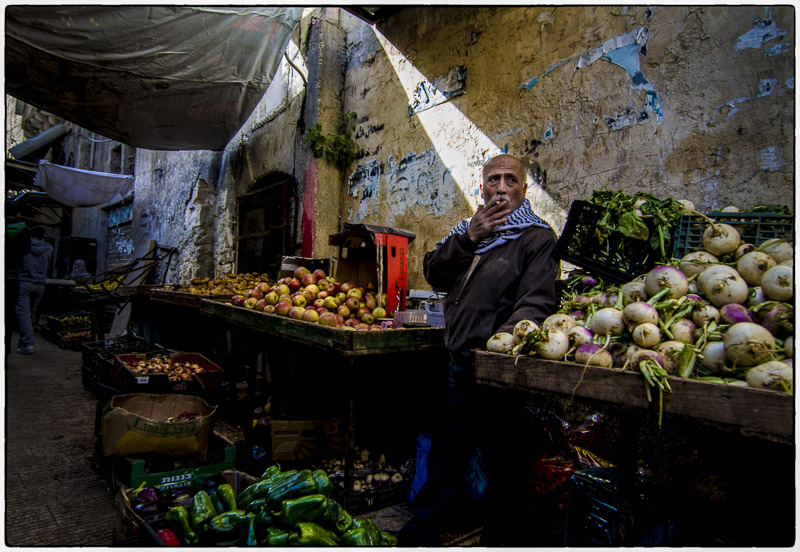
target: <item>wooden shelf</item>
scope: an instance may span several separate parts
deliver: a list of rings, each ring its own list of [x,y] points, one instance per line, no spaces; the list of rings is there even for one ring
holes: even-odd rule
[[[521,391],[551,392],[649,410],[658,410],[657,391],[652,391],[653,403],[647,401],[644,376],[637,372],[580,365],[572,363],[553,361],[532,357],[520,357],[477,351],[475,363],[476,378],[479,384]],[[664,414],[674,414],[734,426],[744,433],[783,443],[794,443],[794,395],[669,376],[672,393],[664,393],[663,406]]]

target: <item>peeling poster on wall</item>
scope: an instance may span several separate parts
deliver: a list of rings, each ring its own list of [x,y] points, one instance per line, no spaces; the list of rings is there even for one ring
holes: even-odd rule
[[[417,84],[414,95],[409,104],[408,111],[408,115],[410,116],[445,102],[451,98],[465,93],[466,67],[462,66],[450,68],[447,74],[440,76],[431,83],[427,81],[422,81]]]
[[[348,194],[359,199],[359,205],[358,212],[350,217],[351,222],[359,223],[369,215],[369,209],[370,205],[374,205],[374,213],[377,217],[378,211],[380,183],[380,162],[377,160],[372,160],[358,167],[351,175],[349,179],[349,183]]]
[[[449,170],[442,162],[432,147],[419,155],[414,152],[409,153],[396,163],[393,158],[389,157],[385,178],[387,183],[392,222],[394,217],[404,213],[414,205],[420,205],[436,216],[448,215],[452,204],[450,191],[454,190],[455,185]]]

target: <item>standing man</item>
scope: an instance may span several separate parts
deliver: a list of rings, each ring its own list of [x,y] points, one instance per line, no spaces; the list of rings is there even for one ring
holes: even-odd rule
[[[19,296],[16,309],[20,335],[17,352],[28,355],[32,354],[34,350],[34,334],[33,323],[35,312],[44,293],[48,270],[52,261],[53,249],[44,239],[45,229],[42,225],[31,228],[30,252],[22,257],[22,266],[19,277]]]
[[[501,331],[511,332],[518,321],[526,319],[540,323],[556,309],[555,284],[558,262],[552,255],[556,241],[551,227],[534,213],[526,196],[526,171],[521,159],[502,153],[484,164],[481,192],[484,205],[478,207],[473,218],[461,222],[423,258],[424,277],[434,288],[447,291],[445,303],[445,344],[451,357],[432,437],[427,467],[428,478],[414,500],[415,518],[400,532],[401,545],[436,545],[440,534],[453,520],[463,516],[462,512],[480,510],[466,492],[465,473],[478,445],[482,421],[479,415],[472,349],[484,349],[489,336]],[[489,505],[493,504],[492,478],[489,470],[488,485]]]

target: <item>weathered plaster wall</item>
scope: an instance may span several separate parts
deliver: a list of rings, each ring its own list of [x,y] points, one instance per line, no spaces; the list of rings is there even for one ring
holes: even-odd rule
[[[412,229],[419,236],[410,249],[409,278],[411,287],[427,287],[421,276],[421,256],[459,220],[471,215],[479,200],[480,167],[486,158],[502,150],[522,156],[531,166],[528,195],[536,211],[560,230],[570,203],[603,188],[690,199],[703,211],[731,204],[786,203],[793,202],[794,14],[792,7],[739,6],[723,7],[622,6],[493,8],[408,7],[375,29],[354,18],[343,17],[348,29],[348,58],[343,109],[359,113],[356,137],[363,155],[350,173],[343,208],[349,219]]]

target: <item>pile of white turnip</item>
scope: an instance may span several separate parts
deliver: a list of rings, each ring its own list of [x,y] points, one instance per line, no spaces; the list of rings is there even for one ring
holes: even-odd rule
[[[793,245],[785,240],[773,239],[758,246],[743,243],[735,226],[709,221],[703,237],[703,250],[692,252],[670,264],[659,266],[623,285],[605,286],[590,276],[577,275],[585,283],[582,291],[571,291],[562,298],[560,311],[546,319],[540,326],[528,319],[518,323],[513,332],[495,334],[487,342],[487,351],[515,355],[532,355],[546,359],[573,362],[583,365],[641,371],[647,382],[648,397],[652,387],[660,393],[670,390],[668,375],[791,393],[793,388],[792,364],[793,350]]]

